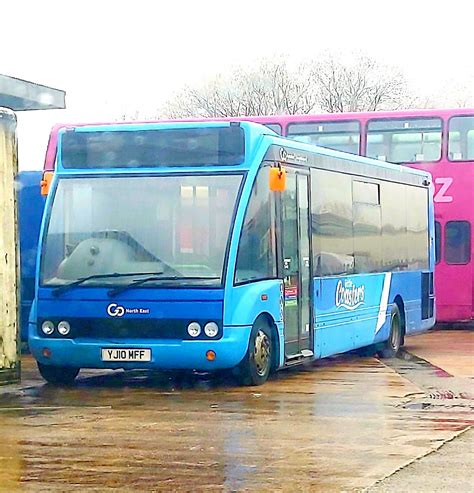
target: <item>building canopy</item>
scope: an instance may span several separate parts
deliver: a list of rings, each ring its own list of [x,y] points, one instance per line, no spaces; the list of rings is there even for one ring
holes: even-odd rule
[[[15,111],[57,109],[65,109],[65,91],[49,87],[31,82],[0,74],[0,107],[4,107],[9,108]]]

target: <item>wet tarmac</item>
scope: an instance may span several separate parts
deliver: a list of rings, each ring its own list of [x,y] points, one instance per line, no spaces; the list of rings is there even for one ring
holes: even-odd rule
[[[262,387],[246,388],[218,376],[130,372],[83,373],[75,387],[59,389],[42,383],[29,357],[23,360],[24,379],[21,386],[0,389],[0,491],[106,491],[111,488],[126,491],[359,491],[374,484],[454,438],[473,424],[471,379],[447,376],[415,355],[385,363],[376,359],[346,355],[321,361],[309,368],[281,372]],[[447,379],[456,387],[452,399],[436,399],[432,396],[448,387]]]
[[[411,353],[415,354],[420,358],[424,359],[453,376],[458,377],[463,377],[474,378],[474,330],[470,329],[463,330],[443,330],[431,331],[408,338],[405,349]]]

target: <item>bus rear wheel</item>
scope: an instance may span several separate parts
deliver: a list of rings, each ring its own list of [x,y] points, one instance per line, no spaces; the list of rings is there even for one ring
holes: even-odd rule
[[[244,385],[254,386],[261,385],[266,382],[271,371],[273,356],[273,343],[271,333],[271,329],[267,323],[263,320],[257,320],[252,329],[248,349],[246,354],[239,366],[240,374],[240,382]]]
[[[37,364],[39,372],[44,379],[49,383],[60,386],[66,386],[72,384],[79,373],[80,369],[79,368],[65,367],[61,366],[45,365],[38,362]]]
[[[394,305],[392,309],[391,316],[390,332],[388,340],[384,343],[382,347],[378,352],[379,357],[384,358],[392,358],[396,356],[402,344],[403,335],[401,318],[400,311],[397,305]]]

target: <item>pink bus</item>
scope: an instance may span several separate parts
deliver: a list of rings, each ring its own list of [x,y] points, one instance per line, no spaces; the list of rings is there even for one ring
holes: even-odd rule
[[[433,175],[435,187],[436,251],[436,272],[435,283],[437,302],[437,322],[468,322],[474,320],[474,262],[471,224],[474,220],[473,192],[474,188],[474,109],[457,109],[453,110],[412,110],[391,112],[349,113],[335,114],[268,116],[264,117],[239,117],[238,120],[249,120],[264,124],[279,134],[296,140],[355,154],[359,154],[428,171]],[[59,129],[68,125],[56,125],[52,130],[46,154],[44,171],[53,171],[56,155],[57,134]]]

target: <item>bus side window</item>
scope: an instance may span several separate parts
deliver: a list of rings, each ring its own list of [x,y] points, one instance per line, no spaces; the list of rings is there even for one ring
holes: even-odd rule
[[[390,119],[381,120],[375,119],[368,122],[366,156],[394,163],[427,162],[438,161],[441,157],[441,139],[442,123],[440,118],[420,118]]]
[[[314,276],[321,276],[346,275],[354,272],[353,212],[352,207],[352,189],[351,176],[324,170],[311,169],[311,186],[312,194],[311,212]]]
[[[454,117],[449,120],[448,156],[449,160],[454,161],[459,161],[474,160],[474,116],[462,116],[460,117]]]
[[[428,253],[429,249],[428,218],[426,213],[428,206],[428,194],[426,188],[409,186],[406,190],[407,218],[407,240],[409,247],[410,255],[408,259],[408,270],[428,269],[429,265]]]
[[[435,221],[435,263],[437,264],[440,262],[441,258],[441,224],[437,221]]]
[[[321,122],[309,122],[291,123],[288,127],[287,137],[300,142],[312,144],[327,148],[355,154],[359,154],[360,146],[360,123],[356,121],[323,121]]]
[[[243,227],[240,239],[236,265],[235,284],[257,280],[272,278],[276,278],[275,232],[273,226],[275,224],[273,194],[269,189],[269,166],[260,169],[253,187],[252,192],[247,208]]]
[[[444,254],[446,263],[451,264],[466,264],[470,262],[471,239],[471,232],[470,223],[467,221],[448,221],[445,227]]]
[[[407,209],[406,186],[398,183],[381,182],[382,229],[382,246],[383,268],[386,271],[402,271],[408,269],[408,248],[407,225]]]
[[[380,188],[380,184],[353,180],[352,184],[353,210],[353,227],[355,270],[356,273],[365,273],[381,271],[382,266],[382,251],[381,236],[382,232],[381,217]]]

